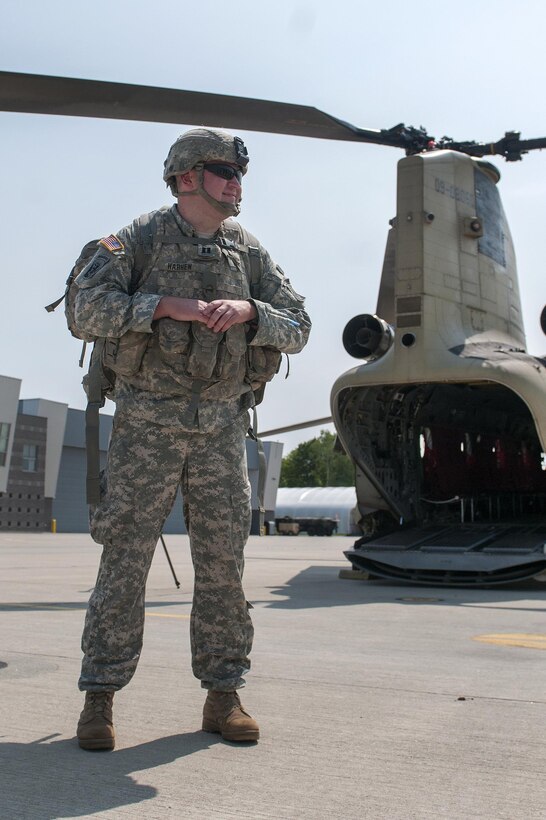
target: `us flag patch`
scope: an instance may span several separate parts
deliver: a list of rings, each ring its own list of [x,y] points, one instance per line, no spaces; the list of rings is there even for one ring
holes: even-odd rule
[[[107,237],[100,240],[99,244],[103,246],[112,253],[124,251],[124,246],[121,242],[116,235],[111,235]]]

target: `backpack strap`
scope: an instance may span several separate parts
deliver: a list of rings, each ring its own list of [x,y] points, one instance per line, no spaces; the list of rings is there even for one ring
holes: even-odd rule
[[[67,292],[65,288],[65,292],[62,294],[63,295],[53,302],[45,306],[45,308],[47,312],[53,312],[63,301],[66,297]]]
[[[100,422],[99,409],[104,406],[105,400],[102,359],[106,338],[98,338],[94,345],[87,380],[87,389],[88,401],[85,413],[86,424],[85,431],[87,462],[86,489],[86,500],[89,505],[97,505],[100,500]],[[145,214],[138,218],[138,241],[134,254],[134,264],[131,276],[130,291],[132,295],[145,280],[152,270],[154,258],[152,219],[152,214]]]
[[[258,246],[247,245],[251,275],[250,285],[251,293],[253,296],[256,292],[257,286],[260,282],[263,270],[262,259]]]
[[[257,493],[259,521],[259,535],[264,534],[265,502],[265,488],[267,468],[267,462],[263,445],[263,440],[258,437],[258,424],[256,407],[253,407],[253,415],[252,424],[249,428],[247,434],[249,438],[256,442],[258,458],[258,472]]]
[[[104,404],[104,397],[102,387],[102,354],[105,343],[105,338],[98,338],[94,345],[87,380],[87,391],[88,401],[85,413],[85,419],[86,423],[85,432],[87,463],[86,486],[86,500],[89,505],[97,505],[100,500],[100,457],[99,434],[100,426],[99,410]]]
[[[259,247],[250,243],[251,238],[247,231],[241,225],[243,236],[245,242],[243,246],[248,254],[251,274],[250,287],[251,285],[251,292],[256,290],[256,288],[260,281],[263,273],[263,268],[262,259]]]
[[[131,295],[135,293],[149,275],[153,266],[154,248],[153,213],[147,213],[140,216],[137,221],[137,227],[138,239],[134,254],[134,262],[131,276],[130,291]]]
[[[250,286],[251,294],[255,295],[257,287],[261,279],[263,272],[263,266],[262,259],[258,242],[255,237],[251,234],[241,225],[235,219],[230,218],[224,221],[224,226],[228,233],[235,234],[238,240],[233,243],[238,251],[244,254],[248,257],[250,272]]]

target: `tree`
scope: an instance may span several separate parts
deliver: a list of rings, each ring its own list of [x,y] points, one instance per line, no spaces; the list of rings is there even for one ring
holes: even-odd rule
[[[354,468],[349,458],[343,453],[334,452],[335,435],[323,429],[318,437],[301,443],[283,459],[279,487],[354,486]]]

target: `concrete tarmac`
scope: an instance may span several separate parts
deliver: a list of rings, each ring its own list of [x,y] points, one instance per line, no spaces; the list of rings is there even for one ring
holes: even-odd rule
[[[86,535],[5,533],[0,535],[0,817],[6,820],[47,820],[82,817],[211,820],[245,817],[251,820],[355,818],[370,820],[546,820],[546,586],[531,582],[493,589],[458,589],[414,587],[380,581],[340,580],[338,570],[351,568],[341,553],[354,542],[350,537],[251,537],[247,549],[245,584],[256,630],[252,672],[242,693],[245,706],[261,723],[259,744],[235,745],[199,730],[204,693],[190,671],[189,639],[192,575],[187,536],[169,536],[165,539],[182,586],[177,591],[160,544],[148,582],[145,645],[135,680],[115,697],[116,751],[88,753],[79,749],[73,735],[83,699],[76,686],[80,661],[79,644],[87,600],[95,578],[100,548]]]

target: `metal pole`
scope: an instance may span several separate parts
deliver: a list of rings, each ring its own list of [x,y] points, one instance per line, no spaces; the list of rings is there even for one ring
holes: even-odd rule
[[[177,588],[180,588],[180,583],[177,578],[173,565],[171,560],[162,534],[161,533],[159,537],[161,542],[168,562],[175,584]]]

